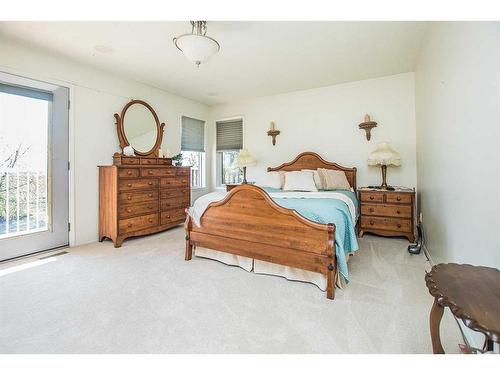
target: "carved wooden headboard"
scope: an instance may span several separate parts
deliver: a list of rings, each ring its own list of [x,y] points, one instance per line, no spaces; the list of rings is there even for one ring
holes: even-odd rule
[[[356,167],[350,168],[344,167],[339,165],[339,164],[326,161],[317,154],[313,152],[303,152],[290,162],[284,163],[277,167],[268,167],[267,170],[268,172],[275,171],[295,171],[305,169],[314,169],[323,168],[327,169],[340,170],[345,172],[348,181],[352,188],[356,189],[356,175],[357,171]]]

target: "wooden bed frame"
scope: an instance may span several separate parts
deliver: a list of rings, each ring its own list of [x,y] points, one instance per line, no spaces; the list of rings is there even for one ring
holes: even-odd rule
[[[240,185],[230,191],[223,200],[211,203],[201,217],[201,227],[194,226],[191,218],[188,214],[185,224],[186,237],[185,260],[191,260],[193,247],[198,246],[242,256],[319,273],[327,275],[327,298],[334,299],[337,268],[335,253],[335,224],[318,224],[303,217],[294,210],[284,208],[276,204],[263,189],[252,185]],[[311,152],[303,152],[292,161],[273,168],[268,168],[268,171],[290,171],[323,168],[344,171],[351,186],[356,190],[356,168],[347,168],[323,160],[318,154]]]

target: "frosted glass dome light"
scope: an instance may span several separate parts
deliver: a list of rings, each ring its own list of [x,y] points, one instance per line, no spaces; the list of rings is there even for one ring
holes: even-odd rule
[[[181,35],[173,39],[175,46],[191,61],[195,63],[198,68],[201,63],[203,63],[207,61],[220,50],[220,44],[214,39],[206,36],[207,27],[206,26],[206,21],[191,21],[192,29],[191,33]]]

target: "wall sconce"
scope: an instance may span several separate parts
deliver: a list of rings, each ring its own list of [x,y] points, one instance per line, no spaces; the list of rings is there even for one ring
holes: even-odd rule
[[[272,141],[273,147],[276,143],[276,136],[280,134],[280,131],[276,129],[275,123],[272,121],[270,124],[270,128],[268,132],[267,131],[268,136],[270,136],[272,137]]]
[[[377,122],[375,122],[371,120],[369,115],[367,113],[364,118],[364,122],[363,122],[359,124],[359,128],[365,130],[366,134],[366,139],[369,141],[371,138],[371,129],[377,126]]]

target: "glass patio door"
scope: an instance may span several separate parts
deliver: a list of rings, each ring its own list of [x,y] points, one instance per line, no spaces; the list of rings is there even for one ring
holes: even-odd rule
[[[0,72],[0,261],[58,247],[68,245],[68,89],[50,84]]]

